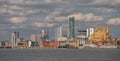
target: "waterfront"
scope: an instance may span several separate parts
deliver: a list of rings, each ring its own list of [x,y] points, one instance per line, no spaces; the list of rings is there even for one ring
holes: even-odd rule
[[[120,61],[120,49],[96,49],[98,48],[94,49],[96,48],[92,49],[59,49],[55,48],[57,49],[51,48],[40,48],[42,49],[32,48],[34,49],[30,48],[32,49],[0,49],[0,61]]]

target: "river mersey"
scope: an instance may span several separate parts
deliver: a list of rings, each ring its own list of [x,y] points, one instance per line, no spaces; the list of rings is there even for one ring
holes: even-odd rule
[[[0,49],[0,61],[120,61],[120,49],[96,49],[98,48],[90,49],[91,48],[85,49],[62,49],[54,48],[56,49],[52,48],[39,48],[41,49],[33,48],[29,48],[27,49]]]

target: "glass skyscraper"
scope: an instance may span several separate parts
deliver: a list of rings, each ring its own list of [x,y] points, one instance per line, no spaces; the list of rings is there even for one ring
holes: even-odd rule
[[[75,38],[74,37],[74,17],[69,17],[69,39]]]

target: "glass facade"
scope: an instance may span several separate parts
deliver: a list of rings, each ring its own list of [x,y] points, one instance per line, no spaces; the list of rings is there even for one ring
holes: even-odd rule
[[[69,39],[75,38],[74,37],[74,17],[70,17],[69,20]]]

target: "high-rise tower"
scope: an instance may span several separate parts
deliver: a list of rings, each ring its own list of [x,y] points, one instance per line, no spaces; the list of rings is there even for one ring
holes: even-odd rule
[[[36,34],[36,40],[40,46],[42,44],[41,35],[42,34]]]
[[[19,32],[13,32],[11,35],[11,39],[12,47],[15,46],[17,46],[18,41],[17,40],[19,37]]]
[[[56,39],[57,41],[59,37],[62,37],[62,25],[60,23],[56,28],[55,33]]]
[[[69,39],[75,38],[74,37],[74,17],[69,17]]]
[[[47,41],[48,36],[48,32],[49,31],[45,30],[40,31],[43,33],[41,35],[42,39],[41,37],[42,41]]]

